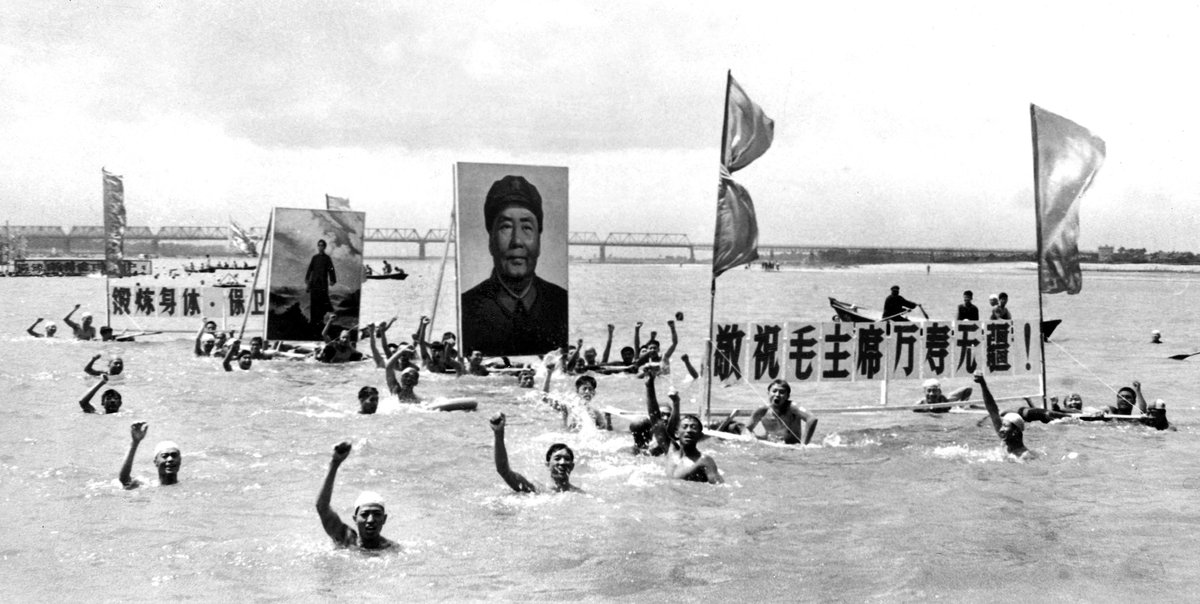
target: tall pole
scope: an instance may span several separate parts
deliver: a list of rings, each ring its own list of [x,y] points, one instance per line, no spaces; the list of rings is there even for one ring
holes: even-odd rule
[[[252,313],[255,293],[259,275],[262,268],[267,247],[271,235],[273,220],[273,211],[272,211],[259,251],[258,261],[256,265],[243,320],[238,338],[242,338],[247,325],[248,319]]]
[[[1041,332],[1044,319],[1043,304],[1043,259],[1044,247],[1042,227],[1041,189],[1039,179],[1039,150],[1036,111],[1036,107],[1031,103],[1030,108],[1033,156],[1035,215],[1037,234],[1038,297],[1038,343],[1041,361],[1040,381],[1043,409],[1049,408],[1046,396],[1047,384],[1045,362],[1045,339]]]
[[[451,236],[455,227],[456,211],[456,204],[452,204],[450,216],[450,223],[445,236],[443,254],[434,293],[433,307],[430,313],[430,329],[433,329],[434,320],[436,316],[446,266],[447,262]]]
[[[714,273],[711,280],[710,291],[709,333],[706,345],[706,361],[707,368],[706,372],[705,419],[707,420],[711,413],[712,379],[715,352],[714,337],[714,326],[716,283],[716,274]],[[727,78],[725,95],[723,107],[723,114],[720,153],[720,169],[725,166],[727,160],[726,156],[729,104],[729,94],[731,86],[731,70],[727,70]],[[715,265],[716,258],[715,254],[716,249],[715,244],[713,261]],[[718,187],[718,197],[720,194],[720,181]],[[714,229],[714,244],[717,235]],[[713,224],[716,225],[716,217]]]

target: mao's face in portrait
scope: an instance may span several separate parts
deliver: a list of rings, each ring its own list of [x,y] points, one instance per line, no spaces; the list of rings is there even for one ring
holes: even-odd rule
[[[540,234],[537,219],[533,212],[521,206],[511,205],[504,209],[496,216],[489,242],[489,250],[493,258],[496,271],[500,277],[515,280],[529,278],[534,275],[540,251]]]

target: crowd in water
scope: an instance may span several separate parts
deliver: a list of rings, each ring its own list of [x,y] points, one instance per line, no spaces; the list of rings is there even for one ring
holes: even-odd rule
[[[629,423],[633,454],[662,458],[666,476],[681,480],[716,484],[725,482],[714,458],[698,448],[708,431],[799,445],[811,444],[818,422],[815,415],[792,403],[790,384],[781,378],[769,383],[766,403],[751,412],[745,424],[737,420],[739,409],[706,425],[698,415],[680,413],[680,397],[673,387],[666,392],[669,405],[660,405],[656,381],[670,373],[679,342],[674,319],[667,322],[671,342],[664,352],[655,332],[641,342],[642,322],[634,325],[632,345],[622,346],[612,358],[614,325],[609,325],[602,353],[580,341],[527,363],[515,363],[505,357],[486,359],[477,351],[461,355],[454,332],[446,332],[437,340],[428,339],[429,318],[422,317],[413,335],[401,343],[389,342],[388,333],[397,319],[343,329],[335,326],[333,314],[327,315],[321,341],[315,345],[272,343],[255,336],[244,346],[236,333],[218,330],[216,322],[203,319],[192,344],[195,356],[220,358],[224,371],[251,370],[258,361],[303,360],[322,363],[372,362],[383,372],[387,391],[401,403],[427,405],[416,392],[421,372],[515,380],[520,387],[536,390],[539,402],[561,414],[565,429],[579,429],[589,423],[602,430],[612,430],[611,413],[592,405],[599,383],[595,376],[623,374],[645,382],[645,416]],[[1081,395],[1072,392],[1060,406],[1055,396],[1047,409],[1032,404],[1001,412],[982,372],[974,375],[987,417],[1005,449],[1013,458],[1026,459],[1035,455],[1023,442],[1026,423],[1071,419],[1082,421],[1132,421],[1160,430],[1172,430],[1162,400],[1148,403],[1138,382],[1118,390],[1116,404],[1104,408],[1084,407]],[[329,507],[337,471],[352,451],[349,442],[338,443],[333,449],[330,464],[315,505],[328,536],[339,545],[381,550],[396,545],[380,534],[388,516],[383,498],[375,492],[362,492],[355,504],[352,529]],[[549,480],[545,485],[511,468],[505,443],[507,422],[502,412],[488,420],[494,436],[494,468],[510,488],[521,493],[582,491],[570,481],[577,454],[565,443],[552,443],[544,454]],[[96,354],[84,366],[85,373],[98,378],[78,402],[84,413],[118,413],[122,406],[122,394],[110,385],[121,382],[126,367],[121,357],[113,357],[101,368],[95,367],[103,355]],[[973,388],[963,387],[944,395],[937,379],[926,380],[916,411],[938,413],[967,403]],[[183,456],[177,443],[165,440],[156,445],[152,455],[158,478],[150,486],[177,484]],[[108,327],[96,328],[91,313],[83,312],[76,323],[77,305],[62,319],[77,340],[131,341],[131,335],[115,336]],[[138,447],[150,429],[146,422],[131,425],[131,442],[117,479],[127,490],[144,486],[131,474]],[[358,390],[359,414],[375,414],[381,398],[378,387],[367,385]],[[56,338],[57,325],[39,318],[26,330],[32,337]],[[574,392],[551,392],[551,377],[556,373],[574,376]],[[700,375],[685,353],[677,357],[692,380]],[[357,349],[360,340],[367,340],[370,358]],[[544,377],[539,390],[535,377],[544,370]],[[99,412],[92,402],[100,392]]]

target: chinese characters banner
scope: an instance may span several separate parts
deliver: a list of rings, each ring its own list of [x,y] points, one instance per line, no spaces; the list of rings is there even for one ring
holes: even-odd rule
[[[837,322],[819,323],[797,322],[727,322],[716,323],[713,366],[714,378],[720,381],[744,379],[755,382],[767,382],[779,378],[792,382],[843,381],[866,381],[963,377],[969,377],[977,371],[1000,376],[1035,374],[1040,372],[1037,343],[1040,334],[1035,322],[981,321],[911,323],[898,322],[860,323]]]
[[[215,287],[118,285],[114,284],[110,288],[111,312],[113,316],[155,317],[160,318],[199,318],[203,316],[211,318],[239,318],[245,315],[249,306],[252,317],[264,315],[265,295],[262,289],[255,290],[252,305],[247,294],[247,287],[219,288]]]

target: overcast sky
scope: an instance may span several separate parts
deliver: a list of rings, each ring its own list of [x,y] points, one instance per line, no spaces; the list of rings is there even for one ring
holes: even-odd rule
[[[762,243],[1034,248],[1029,102],[1073,119],[1107,141],[1108,159],[1083,203],[1081,248],[1104,245],[1200,251],[1200,108],[1195,61],[1200,55],[1200,9],[1189,4],[1009,2],[778,3],[628,2],[180,2],[21,0],[0,3],[0,215],[14,224],[101,224],[101,166],[124,176],[130,225],[222,225],[230,215],[244,224],[264,226],[271,206],[323,208],[325,192],[350,198],[353,209],[367,211],[367,227],[444,228],[453,198],[452,164],[458,161],[555,165],[570,168],[571,230],[684,232],[696,241],[711,241],[726,69],[777,123],[774,147],[737,177],[756,200]]]

